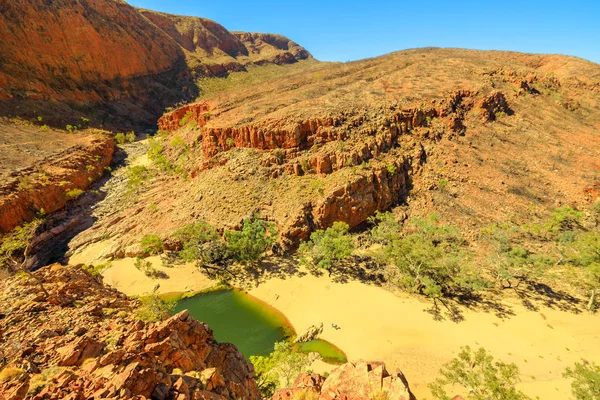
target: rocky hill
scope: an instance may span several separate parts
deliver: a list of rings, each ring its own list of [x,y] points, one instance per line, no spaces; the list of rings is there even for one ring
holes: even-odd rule
[[[418,49],[351,63],[311,65],[282,77],[267,77],[261,84],[233,87],[164,115],[158,122],[162,133],[154,141],[156,169],[180,170],[180,174],[162,174],[139,195],[135,212],[123,209],[121,221],[99,221],[93,234],[80,240],[84,242],[109,233],[126,248],[144,234],[174,230],[191,218],[204,220],[219,227],[238,227],[242,218],[255,214],[276,222],[286,244],[294,246],[316,229],[323,229],[340,220],[357,227],[376,211],[399,205],[398,218],[439,213],[443,220],[458,225],[467,237],[473,237],[488,224],[513,219],[520,224],[545,218],[550,210],[565,204],[583,210],[596,200],[600,186],[598,129],[600,125],[600,65],[571,57],[445,49]]]
[[[92,275],[80,267],[63,266],[55,264],[31,274],[0,281],[0,399],[76,399],[99,398],[122,399],[259,399],[260,395],[252,366],[233,345],[215,342],[211,331],[206,325],[191,318],[185,310],[161,322],[149,323],[140,321],[135,314],[141,303],[103,285],[101,277]],[[279,390],[273,398],[278,400],[296,398],[302,394],[315,396],[321,399],[362,399],[385,395],[398,400],[413,399],[403,374],[390,375],[381,363],[354,362],[345,364],[334,370],[327,379],[319,375],[300,375],[292,388]]]
[[[182,312],[160,323],[146,323],[136,319],[134,312],[140,303],[102,285],[100,278],[95,278],[80,268],[56,265],[45,268],[23,279],[18,277],[0,282],[0,363],[5,366],[0,384],[0,399],[80,399],[87,398],[140,399],[260,399],[252,365],[230,344],[218,344],[213,338],[212,331],[205,325],[191,318],[187,312]]]
[[[2,3],[0,17],[0,34],[3,38],[0,48],[0,114],[33,118],[41,115],[50,123],[61,127],[83,116],[91,119],[93,124],[124,129],[128,126],[152,126],[166,107],[182,100],[192,100],[198,94],[194,84],[194,77],[224,74],[229,70],[241,70],[249,63],[288,63],[311,56],[305,50],[287,39],[273,35],[243,34],[232,34],[217,23],[200,18],[182,17],[136,9],[121,0],[77,1],[61,0],[49,2],[40,0],[19,0]]]

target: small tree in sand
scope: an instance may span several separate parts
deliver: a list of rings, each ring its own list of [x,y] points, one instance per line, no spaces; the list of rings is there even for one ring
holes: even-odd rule
[[[582,283],[589,291],[590,295],[587,308],[591,311],[595,311],[597,304],[597,297],[600,292],[600,232],[594,231],[581,233],[576,236],[575,240],[566,248],[565,252],[569,262],[577,266],[585,268],[585,273],[586,281]]]
[[[446,388],[458,385],[464,387],[468,392],[462,396],[467,400],[526,400],[530,398],[516,389],[515,385],[519,382],[519,370],[515,364],[507,364],[497,361],[482,348],[474,352],[467,346],[462,348],[458,356],[443,366],[440,371],[441,377],[439,377],[429,386],[434,397],[441,400],[449,400],[453,397],[447,393]]]
[[[584,361],[581,363],[575,363],[574,368],[567,368],[564,374],[564,377],[573,379],[571,386],[573,394],[577,400],[600,400],[600,366],[589,362]]]
[[[274,224],[260,219],[252,219],[248,218],[243,221],[243,227],[241,231],[226,231],[225,236],[229,253],[233,259],[243,264],[260,261],[266,251],[272,246],[276,239],[277,235],[277,231]]]
[[[382,218],[380,224],[373,231],[375,235],[374,240],[378,241],[384,245],[376,254],[379,261],[395,267],[390,269],[389,280],[404,289],[414,293],[419,293],[434,299],[439,299],[445,295],[451,295],[461,292],[469,292],[482,289],[487,284],[470,264],[470,255],[466,248],[466,243],[456,228],[438,223],[436,216],[432,216],[428,219],[413,218],[403,228],[399,224],[395,224],[388,218]]]
[[[334,222],[332,226],[325,230],[318,230],[312,233],[309,241],[305,242],[300,245],[299,251],[302,256],[300,262],[305,265],[326,269],[331,273],[332,267],[350,257],[353,251],[354,247],[352,239],[348,234],[349,225],[343,222]]]

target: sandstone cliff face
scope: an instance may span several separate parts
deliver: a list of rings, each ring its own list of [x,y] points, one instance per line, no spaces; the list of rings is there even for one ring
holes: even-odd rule
[[[184,17],[135,9],[122,0],[58,0],[50,2],[39,0],[13,0],[0,2],[0,114],[32,118],[43,115],[48,122],[62,127],[75,117],[86,116],[95,124],[122,129],[129,126],[153,125],[166,106],[193,99],[197,94],[190,71],[203,76],[223,75],[230,71],[243,70],[245,65],[255,62],[287,63],[311,56],[299,46],[291,46],[284,39],[261,41],[249,51],[244,42],[217,23],[202,18]]]
[[[7,233],[17,226],[30,221],[42,212],[51,213],[64,207],[67,202],[75,197],[76,190],[84,190],[104,173],[104,168],[110,164],[115,146],[113,139],[107,136],[97,136],[90,138],[88,143],[79,145],[57,154],[17,173],[15,177],[9,179],[0,186],[0,234]]]
[[[23,371],[13,379],[0,383],[0,398],[21,399],[74,399],[100,398],[123,399],[259,399],[260,395],[254,379],[254,370],[233,345],[216,343],[209,327],[191,318],[186,310],[160,323],[146,323],[136,320],[132,314],[138,302],[102,285],[101,281],[78,267],[66,267],[55,265],[34,272],[35,276],[28,279],[12,278],[0,283],[0,355],[9,368],[19,368]]]
[[[399,372],[394,375],[390,374],[383,363],[358,361],[347,363],[333,370],[330,375],[326,378],[317,374],[302,374],[298,376],[291,388],[281,389],[274,394],[271,400],[292,400],[298,398],[317,398],[321,400],[352,400],[375,399],[379,398],[401,400],[414,400],[405,377]]]

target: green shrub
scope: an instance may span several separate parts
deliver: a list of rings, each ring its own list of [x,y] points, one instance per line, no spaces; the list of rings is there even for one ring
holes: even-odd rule
[[[273,352],[268,356],[250,356],[249,360],[254,366],[256,374],[256,380],[264,399],[271,397],[274,391],[282,385],[282,387],[289,387],[300,373],[306,372],[310,364],[310,362],[306,354],[294,351],[292,344],[286,341],[275,343]]]
[[[126,143],[130,143],[134,142],[136,137],[134,132],[132,131],[131,131],[127,133],[119,133],[115,134],[114,138],[117,143],[121,145]]]
[[[146,254],[159,254],[163,252],[164,246],[163,240],[156,234],[150,234],[145,236],[141,239],[141,243],[142,251]]]
[[[220,260],[226,257],[227,250],[225,244],[223,243],[213,227],[205,222],[200,221],[195,223],[189,224],[175,231],[171,236],[182,242],[183,248],[179,253],[180,258],[187,262],[192,262],[198,260],[212,263]]]
[[[586,361],[581,362],[583,363],[575,363],[574,368],[567,368],[564,374],[564,377],[573,379],[571,386],[572,392],[576,400],[600,400],[600,366]]]
[[[10,367],[6,367],[0,371],[0,383],[7,382],[14,379],[15,378],[26,373],[25,369]]]
[[[145,322],[159,322],[169,317],[176,304],[176,301],[164,299],[153,293],[152,295],[140,298],[140,307],[136,308],[135,314],[138,319]]]
[[[300,262],[303,264],[325,269],[330,271],[333,266],[350,257],[353,251],[354,247],[352,239],[348,234],[349,225],[340,221],[334,223],[331,227],[325,230],[318,230],[312,233],[309,241],[305,242],[300,245],[299,252],[302,256]]]
[[[148,277],[153,279],[162,278],[166,278],[168,277],[165,273],[154,268],[151,262],[142,260],[142,257],[138,256],[135,261],[134,266]]]
[[[160,138],[151,138],[148,140],[149,148],[148,153],[148,158],[156,164],[158,168],[164,171],[171,171],[173,168],[172,164],[168,161],[166,157],[163,153],[164,149],[161,139]],[[165,131],[159,131],[160,136]]]
[[[93,277],[95,277],[101,274],[102,272],[111,267],[111,263],[109,262],[105,262],[107,263],[103,263],[95,265],[83,265],[83,269],[90,273]]]
[[[466,243],[455,227],[438,224],[436,216],[431,216],[428,220],[419,218],[413,218],[400,230],[400,225],[392,222],[389,217],[382,218],[383,227],[379,227],[376,234],[384,244],[381,249],[377,251],[376,255],[380,262],[390,264],[395,268],[390,270],[390,281],[400,287],[410,292],[422,294],[435,299],[447,295],[452,295],[461,292],[467,293],[482,289],[486,286],[486,282],[470,263],[471,255],[466,248]]]
[[[115,134],[114,138],[117,143],[121,145],[126,143],[125,134],[123,133],[119,133]]]
[[[135,141],[136,137],[136,136],[134,131],[131,131],[125,134],[125,141],[128,143],[132,143]]]
[[[74,200],[80,197],[84,192],[83,190],[76,188],[72,188],[74,189],[67,190],[65,193],[66,197],[69,199]]]
[[[268,248],[269,249],[276,240],[277,232],[274,224],[260,219],[252,219],[248,218],[243,221],[243,227],[241,231],[226,231],[225,236],[229,253],[233,259],[239,262],[244,263],[259,261]]]
[[[387,172],[392,175],[394,175],[396,173],[397,169],[397,167],[393,164],[387,164],[386,167]]]
[[[571,230],[580,227],[580,223],[585,213],[576,210],[568,206],[563,206],[565,207],[558,208],[553,211],[550,217],[545,224],[545,227],[548,232],[557,232]]]
[[[184,126],[188,124],[193,117],[193,112],[189,110],[179,122],[179,123],[180,126]]]
[[[435,399],[450,400],[452,395],[448,395],[446,391],[449,387],[453,394],[456,387],[461,386],[465,389],[465,393],[460,394],[467,400],[525,400],[530,398],[514,387],[519,381],[519,368],[514,364],[507,364],[496,360],[482,348],[474,352],[467,346],[462,348],[458,356],[443,366],[440,371],[440,376],[429,386]]]
[[[150,180],[152,176],[152,171],[145,166],[141,165],[137,165],[128,167],[126,173],[127,183],[127,187],[130,192],[135,192],[145,185],[144,184]]]
[[[43,221],[40,219],[36,219],[19,227],[14,228],[11,232],[3,236],[0,242],[0,269],[12,268],[13,267],[21,264],[24,253],[31,240],[35,235],[38,228]]]

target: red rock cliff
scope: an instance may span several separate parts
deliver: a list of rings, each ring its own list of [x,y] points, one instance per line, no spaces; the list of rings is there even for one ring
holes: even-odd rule
[[[0,383],[0,399],[77,399],[100,398],[123,399],[259,399],[260,395],[254,379],[253,367],[232,344],[217,344],[210,329],[204,324],[193,319],[184,311],[160,323],[146,323],[135,319],[134,311],[140,303],[102,285],[100,278],[95,278],[80,268],[55,265],[38,270],[31,279],[11,278],[0,283],[0,353],[9,368],[19,368],[23,373]],[[39,373],[45,374],[45,380],[33,379]]]

